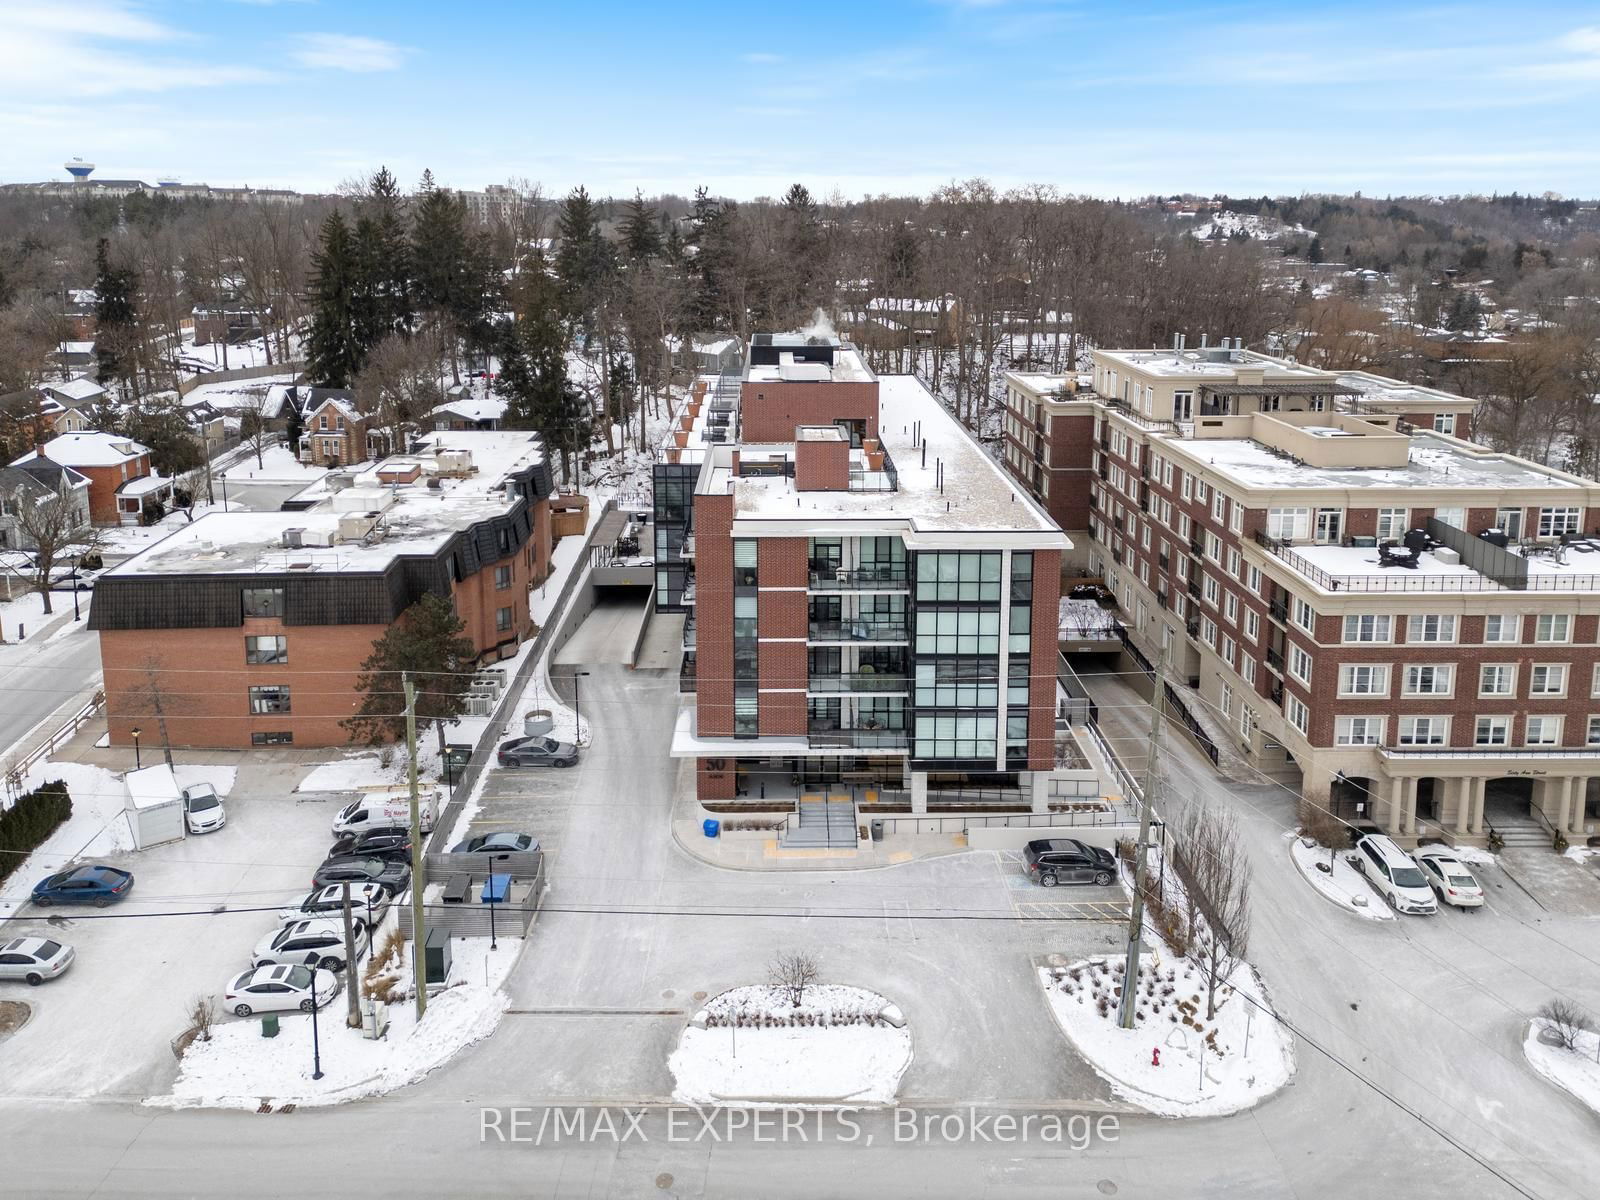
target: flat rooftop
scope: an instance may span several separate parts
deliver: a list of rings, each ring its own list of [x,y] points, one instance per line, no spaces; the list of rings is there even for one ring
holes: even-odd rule
[[[1028,495],[1014,486],[1010,478],[916,377],[896,375],[880,378],[879,436],[898,477],[898,490],[798,491],[791,476],[733,476],[725,467],[709,466],[700,481],[702,493],[732,490],[735,497],[735,520],[794,521],[803,525],[830,519],[876,519],[887,523],[908,522],[911,529],[942,532],[1020,532],[1037,534],[1063,549],[1070,544],[1046,514]],[[918,427],[926,446],[926,455],[915,437]]]
[[[1413,409],[1435,405],[1475,407],[1477,402],[1469,397],[1424,386],[1411,384],[1365,372],[1353,371],[1339,374],[1338,382],[1345,387],[1353,389],[1360,394],[1344,397],[1342,402],[1355,407],[1391,405]]]
[[[876,377],[866,364],[859,351],[850,345],[836,347],[832,364],[795,361],[790,351],[780,351],[778,365],[748,365],[743,378],[749,382],[868,382]]]
[[[1296,544],[1278,556],[1297,567],[1303,561],[1324,577],[1309,576],[1325,590],[1347,592],[1449,592],[1453,590],[1500,590],[1489,578],[1462,562],[1445,562],[1433,551],[1422,552],[1416,568],[1382,567],[1377,549],[1328,545]],[[1521,546],[1508,547],[1509,553],[1525,558],[1529,576],[1527,590],[1531,593],[1550,591],[1600,591],[1600,540],[1580,538],[1563,550],[1560,562],[1551,554],[1526,554]]]
[[[1230,378],[1240,370],[1263,369],[1268,380],[1311,382],[1325,381],[1332,385],[1338,381],[1328,372],[1249,351],[1210,347],[1206,348],[1131,350],[1098,350],[1093,353],[1098,358],[1123,365],[1151,375],[1176,378]]]
[[[1408,464],[1403,467],[1362,467],[1340,468],[1311,466],[1275,452],[1256,440],[1235,438],[1164,440],[1161,445],[1190,455],[1246,488],[1417,489],[1457,491],[1467,489],[1536,489],[1569,490],[1580,495],[1588,490],[1585,484],[1544,467],[1490,451],[1474,452],[1453,441],[1420,431],[1411,435]]]
[[[527,432],[441,432],[425,439],[429,448],[470,451],[475,473],[458,478],[439,475],[434,454],[399,455],[364,467],[347,488],[329,488],[327,477],[296,497],[318,501],[305,511],[212,512],[174,532],[104,574],[108,576],[364,572],[381,571],[398,557],[433,555],[471,525],[510,513],[518,501],[505,488],[506,477],[543,462],[542,440]],[[382,528],[381,537],[341,539],[341,520],[374,517]],[[380,483],[382,469],[413,464],[423,468],[414,483]],[[301,547],[284,546],[285,530],[301,530]]]

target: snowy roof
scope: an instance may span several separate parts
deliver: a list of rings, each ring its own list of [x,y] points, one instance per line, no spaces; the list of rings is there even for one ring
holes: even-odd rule
[[[783,535],[798,536],[793,526],[812,528],[825,521],[871,521],[887,529],[933,533],[1026,533],[1032,546],[1066,548],[1071,545],[1043,510],[1024,493],[915,376],[886,376],[880,379],[879,438],[897,472],[897,490],[797,491],[794,478],[783,476],[730,476],[714,459],[702,475],[700,491],[732,489],[735,499],[735,522],[778,522],[790,527]],[[919,426],[924,443],[912,440]]]
[[[493,396],[478,397],[466,395],[437,406],[432,410],[432,414],[451,414],[470,421],[497,420],[503,417],[506,407],[505,401]]]
[[[118,487],[117,494],[125,496],[141,496],[158,492],[171,485],[171,480],[159,474],[153,473],[129,480]]]
[[[1191,455],[1244,487],[1299,489],[1426,489],[1434,492],[1473,489],[1555,489],[1582,492],[1586,486],[1582,482],[1533,463],[1489,451],[1475,451],[1451,440],[1420,432],[1411,436],[1408,464],[1403,467],[1359,467],[1341,468],[1312,466],[1273,452],[1259,442],[1244,438],[1177,440],[1163,440],[1163,448]]]
[[[347,419],[354,422],[364,421],[366,417],[355,409],[353,400],[339,395],[324,394],[313,396],[305,410],[306,417],[310,419],[318,414],[325,408],[330,406]]]
[[[804,381],[813,382],[868,382],[875,377],[855,347],[843,346],[835,349],[832,364],[820,363],[796,362],[791,351],[780,351],[778,365],[752,365],[747,368],[744,378],[752,382]]]
[[[89,467],[116,466],[149,453],[148,448],[123,436],[95,431],[81,431],[59,435],[36,450],[15,460],[15,464],[21,464],[35,457],[44,457],[70,467]]]
[[[71,400],[84,400],[105,395],[107,390],[85,374],[61,383],[45,383],[40,385],[41,390],[61,398]]]
[[[907,297],[879,297],[868,300],[865,306],[869,311],[886,312],[935,314],[950,311],[954,304],[954,298],[948,296],[931,299],[926,299]]]
[[[61,343],[63,353],[70,355],[85,355],[93,353],[96,343],[92,340],[83,341],[79,340],[70,340]]]
[[[173,768],[163,763],[151,767],[127,772],[123,778],[128,796],[127,808],[134,810],[149,810],[181,801],[181,790],[176,780]]]
[[[1338,582],[1338,591],[1429,592],[1450,591],[1449,577],[1476,581],[1484,577],[1467,563],[1441,561],[1432,550],[1418,556],[1416,568],[1382,567],[1376,547],[1350,547],[1330,545],[1296,544],[1289,550],[1291,566],[1297,557]],[[1600,552],[1580,553],[1570,547],[1559,564],[1547,554],[1526,558],[1532,591],[1566,590],[1594,590],[1594,581],[1600,573]],[[1314,579],[1325,589],[1328,581]],[[1518,554],[1516,546],[1508,552]]]
[[[1229,379],[1240,370],[1264,369],[1264,380],[1326,381],[1333,386],[1338,380],[1330,373],[1247,350],[1229,350],[1218,347],[1205,348],[1132,350],[1095,350],[1093,356],[1157,377],[1185,378],[1191,377]]]
[[[1346,402],[1355,407],[1390,405],[1404,408],[1419,409],[1442,407],[1453,409],[1459,406],[1476,407],[1476,402],[1473,398],[1428,387],[1412,384],[1362,371],[1351,371],[1339,374],[1338,381],[1341,385],[1354,389],[1359,395],[1347,397]]]

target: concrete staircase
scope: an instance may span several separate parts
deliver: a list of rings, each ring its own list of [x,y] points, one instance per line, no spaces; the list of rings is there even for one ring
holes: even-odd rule
[[[858,831],[855,805],[848,797],[836,795],[824,796],[802,796],[798,808],[798,817],[781,839],[783,849],[856,848]]]
[[[1486,812],[1486,820],[1503,839],[1506,848],[1519,848],[1551,850],[1553,835],[1538,818],[1528,814],[1515,814],[1504,811]]]

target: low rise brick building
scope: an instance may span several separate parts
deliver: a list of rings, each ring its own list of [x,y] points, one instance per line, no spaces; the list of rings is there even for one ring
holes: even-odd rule
[[[85,430],[58,435],[12,464],[20,467],[39,457],[70,468],[89,479],[89,510],[92,523],[103,526],[139,524],[148,505],[167,502],[171,499],[172,482],[152,470],[149,448],[121,435]]]
[[[533,632],[527,593],[550,572],[550,475],[540,439],[529,433],[474,432],[431,435],[415,454],[385,459],[349,479],[329,479],[310,507],[298,512],[210,513],[100,576],[88,620],[99,633],[111,741],[127,746],[137,725],[150,741],[161,734],[174,746],[339,745],[349,740],[340,723],[360,705],[355,683],[373,644],[409,605],[428,592],[451,597],[483,662],[506,658]]]

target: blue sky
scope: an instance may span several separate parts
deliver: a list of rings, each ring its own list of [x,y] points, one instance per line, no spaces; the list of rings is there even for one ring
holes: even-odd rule
[[[920,192],[980,174],[1005,187],[1037,182],[1089,194],[1527,191],[1600,196],[1600,4],[1469,5],[1192,3],[1079,0],[810,0],[804,5],[527,0],[0,0],[0,182],[66,178],[59,164],[75,154],[100,164],[98,174],[319,190],[386,163],[409,185],[425,166],[455,188],[526,177],[556,195],[581,182],[598,194],[690,192],[698,183],[735,197],[778,194],[797,179],[818,195]]]

